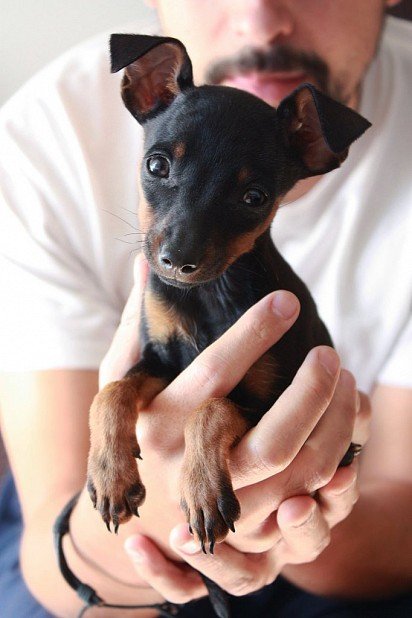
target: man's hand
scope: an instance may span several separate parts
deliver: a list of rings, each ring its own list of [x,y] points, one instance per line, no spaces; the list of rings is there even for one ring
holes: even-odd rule
[[[184,560],[184,564],[168,559],[148,536],[135,535],[128,538],[124,546],[140,577],[170,602],[184,603],[205,595],[207,591],[198,571],[207,576],[232,595],[243,595],[253,592],[274,581],[285,564],[299,564],[313,561],[329,543],[330,529],[349,514],[358,496],[356,487],[357,463],[348,467],[339,469],[329,483],[318,492],[317,500],[308,496],[297,496],[284,501],[265,527],[266,548],[249,553],[238,551],[227,543],[217,545],[213,556],[203,554],[191,535],[186,524],[177,525],[170,534],[170,544],[176,554]],[[263,536],[263,529],[258,532],[261,543]]]
[[[224,543],[217,546],[215,559],[196,552],[188,553],[181,549],[188,539],[186,526],[176,528],[168,541],[170,531],[183,517],[179,507],[179,476],[184,446],[183,429],[188,413],[207,398],[223,396],[230,392],[256,360],[283,336],[299,315],[299,303],[291,293],[280,291],[268,295],[253,307],[230,329],[204,352],[154,400],[148,410],[140,414],[137,429],[144,460],[139,465],[147,490],[147,500],[141,511],[142,518],[136,528],[140,535],[128,539],[128,547],[136,543],[142,560],[133,562],[139,575],[170,600],[186,600],[205,594],[204,586],[188,564],[203,572],[231,592],[256,589],[275,578],[284,564],[297,564],[313,560],[329,541],[330,528],[349,514],[357,494],[355,466],[335,472],[351,441],[363,444],[366,440],[370,411],[365,398],[361,407],[354,380],[350,373],[340,369],[339,358],[334,350],[322,346],[311,351],[290,386],[261,420],[243,439],[233,452],[231,463],[232,478],[243,512],[235,534],[230,534]],[[144,261],[139,261],[136,270],[136,283],[117,334],[103,364],[102,383],[116,379],[138,360],[139,351],[136,340],[145,270]],[[186,561],[186,565],[176,564],[178,556]],[[309,495],[318,489],[317,500]]]

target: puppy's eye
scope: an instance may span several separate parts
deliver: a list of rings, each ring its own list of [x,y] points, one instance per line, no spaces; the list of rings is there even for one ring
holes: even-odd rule
[[[252,207],[257,207],[261,206],[266,202],[267,196],[259,189],[254,188],[247,190],[243,196],[243,202]]]
[[[147,161],[147,168],[150,173],[154,176],[164,178],[168,178],[170,170],[170,166],[169,162],[166,157],[159,155],[155,155],[150,157]]]

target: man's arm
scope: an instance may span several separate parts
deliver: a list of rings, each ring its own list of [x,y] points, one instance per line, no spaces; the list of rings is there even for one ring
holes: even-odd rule
[[[152,588],[148,589],[137,575],[139,571],[124,552],[123,543],[129,536],[141,532],[151,538],[167,539],[171,528],[182,518],[174,483],[178,479],[184,441],[179,428],[187,406],[192,407],[212,394],[229,392],[252,363],[283,335],[296,317],[282,318],[273,299],[290,293],[276,292],[263,299],[249,311],[219,340],[202,353],[186,371],[154,401],[155,410],[147,410],[138,421],[142,431],[151,429],[154,437],[146,436],[142,469],[146,466],[147,498],[140,520],[134,519],[120,527],[118,535],[109,535],[84,488],[71,520],[72,538],[89,561],[93,559],[97,569],[78,557],[68,539],[65,546],[68,562],[78,577],[96,589],[102,597],[113,603],[154,603],[162,598]],[[54,519],[65,502],[84,485],[87,448],[87,410],[97,386],[95,373],[68,370],[10,374],[3,377],[0,386],[3,397],[3,428],[23,507],[25,529],[22,546],[22,562],[24,576],[34,596],[57,616],[75,616],[81,604],[59,574],[53,550],[51,529]],[[295,396],[283,398],[283,405],[291,404],[293,409],[281,416],[286,423],[289,413],[296,414],[296,401],[300,401],[308,427],[297,433],[292,422],[289,452],[297,452],[320,420],[339,412],[339,418],[344,417],[340,432],[342,444],[322,453],[322,469],[335,470],[349,443],[353,428],[355,391],[353,378],[349,385],[351,406],[339,406],[339,392],[343,395],[347,387],[338,378],[338,364],[332,375],[324,366],[317,350],[309,354],[294,383]],[[194,573],[193,589],[184,591],[186,600],[206,593],[198,574]],[[231,552],[225,559],[225,573],[230,572],[240,554]],[[251,474],[258,464],[253,455],[244,462]],[[320,519],[319,525],[309,533],[316,540],[324,527]],[[163,448],[160,433],[154,426],[159,422],[165,434]],[[265,479],[273,474],[266,466],[261,472]],[[270,416],[265,420],[264,435],[268,433]],[[165,562],[162,579],[167,578],[169,570]],[[232,358],[241,359],[237,364],[232,363]],[[279,501],[284,492],[279,487]],[[330,349],[327,357],[336,354]],[[142,617],[150,614],[135,612]],[[279,417],[273,413],[273,422]],[[245,479],[247,470],[240,475]]]
[[[54,521],[64,504],[84,486],[89,442],[88,412],[91,401],[97,390],[97,371],[50,370],[50,371],[3,374],[0,379],[1,406],[1,425],[23,512],[24,528],[21,550],[21,560],[23,575],[33,595],[56,616],[77,616],[82,603],[64,581],[58,569],[51,532]],[[150,590],[124,586],[102,574],[77,557],[66,536],[65,549],[68,562],[79,578],[93,586],[107,601],[133,604],[159,601],[159,596]],[[99,559],[99,565],[130,584],[143,585],[124,554],[121,539],[109,534],[92,509],[91,517],[82,520],[82,533],[94,537],[97,543],[105,547],[104,560]],[[154,613],[140,611],[135,615],[143,618]],[[105,616],[101,609],[97,616]]]
[[[287,566],[284,570],[284,575],[295,584],[316,594],[362,597],[375,597],[393,595],[411,588],[412,582],[412,529],[410,523],[412,519],[412,451],[410,444],[412,433],[412,390],[384,385],[377,385],[372,398],[373,417],[371,438],[362,456],[360,479],[360,499],[347,519],[334,528],[329,546],[314,563],[297,566]]]

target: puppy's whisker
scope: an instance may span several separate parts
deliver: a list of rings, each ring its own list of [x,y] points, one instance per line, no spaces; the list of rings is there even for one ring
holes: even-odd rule
[[[124,219],[115,213],[112,212],[105,209],[102,209],[103,212],[105,212],[122,221],[131,227],[139,233],[141,233],[140,230],[133,225],[128,221],[125,219]]]
[[[252,255],[262,268],[264,272],[267,272],[267,269],[265,265],[256,252]]]
[[[125,244],[131,245],[135,245],[140,243],[140,244],[144,241],[139,240],[130,242],[125,240],[121,238],[115,237],[114,239],[124,243]]]
[[[247,268],[242,264],[236,263],[237,256],[229,256],[229,260],[226,264],[225,269],[226,269],[231,266],[231,265],[236,267],[235,268],[243,272],[257,276],[262,277],[263,275],[257,270]],[[233,259],[234,257],[234,261],[229,261]]]
[[[121,209],[132,214],[136,217],[137,217],[137,212],[126,208],[125,207],[121,207]]]
[[[129,254],[128,258],[130,259],[131,255],[132,257],[134,253],[141,253],[142,250],[141,247],[139,248],[137,248],[130,251]]]

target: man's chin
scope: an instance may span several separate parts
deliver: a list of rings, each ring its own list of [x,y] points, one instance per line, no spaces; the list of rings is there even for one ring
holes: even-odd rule
[[[240,74],[225,78],[221,83],[222,85],[234,87],[248,92],[262,99],[270,105],[276,107],[287,96],[300,85],[306,81],[310,81],[305,73],[292,72],[288,73],[263,73],[254,72],[246,74]]]

